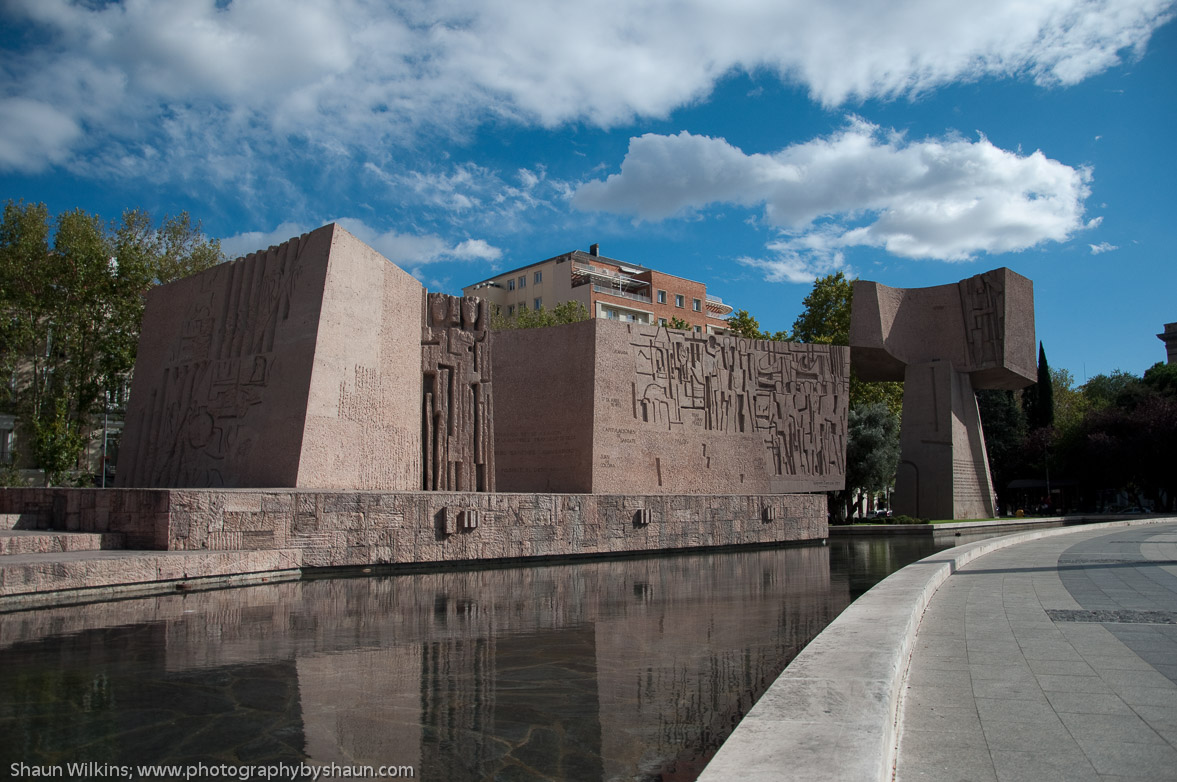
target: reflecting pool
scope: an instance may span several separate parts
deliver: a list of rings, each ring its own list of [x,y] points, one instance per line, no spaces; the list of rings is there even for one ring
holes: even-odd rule
[[[8,773],[13,763],[44,767],[78,762],[127,766],[143,764],[325,764],[412,767],[415,780],[692,780],[746,711],[800,649],[854,599],[895,569],[941,548],[928,539],[860,538],[808,546],[485,569],[311,580],[0,615],[0,768]]]

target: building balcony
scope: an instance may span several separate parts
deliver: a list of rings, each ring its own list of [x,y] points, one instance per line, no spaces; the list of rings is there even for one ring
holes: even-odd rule
[[[646,303],[652,303],[651,297],[647,295],[625,291],[597,284],[593,284],[592,288],[594,292],[629,299],[635,301]]]
[[[595,285],[606,286],[621,290],[628,290],[649,289],[649,283],[624,273],[600,268],[589,264],[573,261],[571,270],[572,282],[573,287],[591,282]]]
[[[725,304],[720,297],[709,294],[707,294],[705,305],[709,315],[722,317],[730,314],[735,309],[730,305]]]

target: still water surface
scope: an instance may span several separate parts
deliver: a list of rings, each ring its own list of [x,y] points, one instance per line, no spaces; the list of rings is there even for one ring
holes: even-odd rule
[[[893,571],[942,547],[929,540],[861,538],[811,546],[480,570],[313,580],[0,615],[0,768],[7,774],[12,764],[277,763],[411,765],[418,780],[693,780],[746,711],[802,647],[858,596]]]

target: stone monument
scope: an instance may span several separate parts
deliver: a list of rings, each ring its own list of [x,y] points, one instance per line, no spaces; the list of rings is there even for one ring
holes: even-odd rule
[[[840,489],[844,486],[849,357],[847,348],[761,341],[595,319],[560,327],[494,333],[498,489],[506,491],[690,494],[769,494]]]
[[[418,281],[334,223],[280,245],[154,289],[148,294],[116,480],[118,487],[307,487],[332,489],[419,490],[422,484],[420,404],[423,375],[405,368],[421,366],[421,331],[424,290]]]
[[[975,391],[982,388],[1017,389],[1032,384],[1036,378],[1033,282],[1003,267],[951,284],[925,288],[901,289],[861,280],[854,282],[850,337],[852,366],[859,378],[868,381],[904,381],[904,396],[900,463],[892,506],[897,513],[932,519],[993,517],[997,512]]]

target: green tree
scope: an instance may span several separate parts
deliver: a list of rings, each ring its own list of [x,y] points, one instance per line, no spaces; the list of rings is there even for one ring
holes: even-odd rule
[[[0,312],[5,317],[3,367],[18,379],[6,402],[17,415],[24,457],[45,470],[47,482],[58,483],[76,466],[90,436],[93,418],[105,396],[118,388],[133,366],[146,290],[154,285],[207,267],[223,259],[217,242],[204,237],[186,214],[164,220],[157,230],[144,212],[127,211],[121,221],[108,226],[98,217],[79,210],[61,213],[51,224],[46,206],[9,201],[0,224]]]
[[[690,331],[692,330],[692,325],[676,316],[671,319],[667,325],[668,328],[672,329]]]
[[[793,324],[790,341],[848,346],[852,301],[852,282],[840,271],[815,280],[812,291],[803,301],[804,308]]]
[[[496,309],[492,315],[491,324],[492,330],[504,330],[548,327],[587,320],[589,316],[587,308],[580,301],[569,301],[558,304],[549,311],[542,306],[532,310],[520,310],[510,316],[503,315],[500,309]]]
[[[1054,427],[1059,430],[1060,436],[1077,428],[1092,405],[1082,390],[1074,387],[1073,375],[1066,369],[1049,368],[1054,407]]]
[[[1021,476],[1025,469],[1027,427],[1025,413],[1018,399],[1018,394],[1012,390],[980,389],[976,393],[991,475],[1000,505],[1010,506],[1016,499],[1009,494],[1008,486],[1011,481]]]
[[[893,484],[900,456],[900,421],[883,401],[860,405],[850,410],[848,420],[848,437],[846,461],[846,501],[852,501],[855,490],[874,492],[882,491]]]
[[[1123,395],[1132,393],[1131,388],[1142,382],[1140,378],[1121,370],[1116,370],[1109,374],[1098,374],[1090,378],[1079,390],[1090,407],[1094,409],[1104,409],[1118,403],[1117,400]]]
[[[747,310],[738,310],[726,319],[727,327],[732,334],[751,339],[766,339],[767,335],[762,332],[758,320],[750,315]]]
[[[1172,396],[1177,394],[1177,364],[1168,364],[1159,361],[1145,372],[1142,380],[1143,384],[1158,394]]]
[[[1049,428],[1053,426],[1055,416],[1053,382],[1043,345],[1040,342],[1040,347],[1037,371],[1037,382],[1023,393],[1023,403],[1026,408],[1027,421],[1030,429]]]

